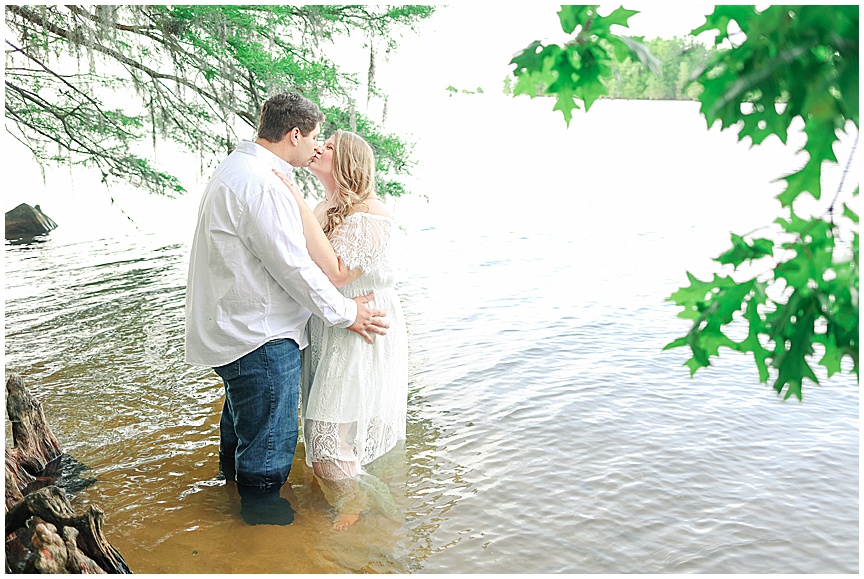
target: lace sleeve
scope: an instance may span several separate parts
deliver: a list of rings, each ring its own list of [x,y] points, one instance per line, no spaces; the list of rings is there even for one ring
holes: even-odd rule
[[[377,262],[385,256],[389,247],[392,234],[393,221],[391,219],[366,213],[357,213],[350,216],[343,224],[336,235],[331,241],[336,254],[340,257],[345,266],[350,269],[361,268],[365,273],[373,268]]]

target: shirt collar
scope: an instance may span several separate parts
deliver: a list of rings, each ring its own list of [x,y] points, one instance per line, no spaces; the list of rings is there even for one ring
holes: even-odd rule
[[[267,149],[253,141],[247,140],[241,140],[237,146],[236,150],[242,153],[251,155],[258,158],[284,173],[292,176],[294,167]]]

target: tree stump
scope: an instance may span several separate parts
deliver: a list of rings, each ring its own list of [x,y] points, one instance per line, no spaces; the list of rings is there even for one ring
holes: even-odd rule
[[[39,205],[32,207],[24,202],[13,209],[5,213],[5,239],[18,239],[32,237],[46,234],[56,228],[57,224],[49,217],[42,212]]]
[[[6,545],[5,569],[7,573],[131,573],[123,557],[105,538],[103,530],[104,513],[97,507],[90,505],[82,515],[75,513],[63,489],[50,483],[56,480],[57,467],[62,451],[44,416],[41,403],[31,396],[24,386],[23,378],[13,373],[7,381],[7,414],[12,427],[14,447],[6,449],[5,473]],[[42,485],[37,491],[32,488]]]
[[[29,547],[29,554],[24,560],[10,561],[22,567],[20,572],[61,573],[132,573],[122,556],[107,540],[102,529],[104,514],[99,508],[91,505],[82,515],[75,514],[63,490],[55,486],[49,486],[27,495],[6,513],[7,549],[7,563],[12,559],[9,553],[8,536],[14,532],[21,543]]]
[[[12,472],[17,476],[21,469],[34,476],[43,471],[49,463],[61,456],[62,452],[58,441],[48,425],[43,412],[41,403],[26,390],[23,379],[18,374],[11,374],[6,383],[7,399],[7,414],[11,424],[14,447],[6,450],[7,468],[10,461],[17,466]],[[23,490],[27,485],[18,484],[18,489]]]
[[[5,463],[5,512],[8,512],[10,506],[24,499],[21,491],[37,479],[21,467],[10,456],[8,447],[6,450]]]

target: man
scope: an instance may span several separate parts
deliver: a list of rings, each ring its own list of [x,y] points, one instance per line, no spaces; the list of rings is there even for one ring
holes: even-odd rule
[[[365,307],[372,295],[349,300],[341,295],[311,259],[307,251],[299,210],[289,190],[273,173],[272,168],[290,175],[292,167],[307,166],[316,155],[316,142],[323,116],[317,105],[295,93],[283,93],[270,98],[262,108],[256,141],[243,141],[216,169],[201,200],[190,260],[186,299],[186,362],[213,368],[223,380],[226,394],[220,425],[220,467],[228,480],[235,480],[241,497],[241,513],[249,524],[290,524],[294,510],[278,494],[289,473],[297,442],[300,368],[299,350],[307,346],[305,326],[311,314],[321,317],[326,324],[346,328],[373,342],[372,334],[386,334],[387,324],[378,319],[386,313]]]

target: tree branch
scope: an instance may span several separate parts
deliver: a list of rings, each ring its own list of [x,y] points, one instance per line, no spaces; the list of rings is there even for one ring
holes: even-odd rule
[[[124,25],[117,22],[112,22],[112,27],[121,31],[142,35],[158,41],[156,37],[148,33],[155,30],[161,30],[156,26],[136,26]],[[104,24],[103,20],[76,5],[64,5],[68,10],[74,14],[81,16],[99,24]]]
[[[121,63],[143,72],[154,79],[170,80],[180,85],[185,86],[209,100],[218,101],[215,96],[203,90],[197,85],[184,78],[174,75],[161,73],[127,57],[121,53],[100,44],[93,43],[92,49],[111,57]],[[7,9],[31,22],[76,45],[81,44],[80,39],[74,34],[51,23],[46,21],[25,8],[8,4]]]
[[[23,55],[41,67],[47,73],[57,79],[70,89],[76,94],[81,96],[85,101],[89,102],[100,115],[109,123],[119,131],[129,135],[127,131],[113,121],[102,109],[99,103],[73,85],[60,75],[49,68],[43,63],[30,54],[25,52],[20,48],[14,45],[7,40],[6,43],[14,49],[14,51]]]

